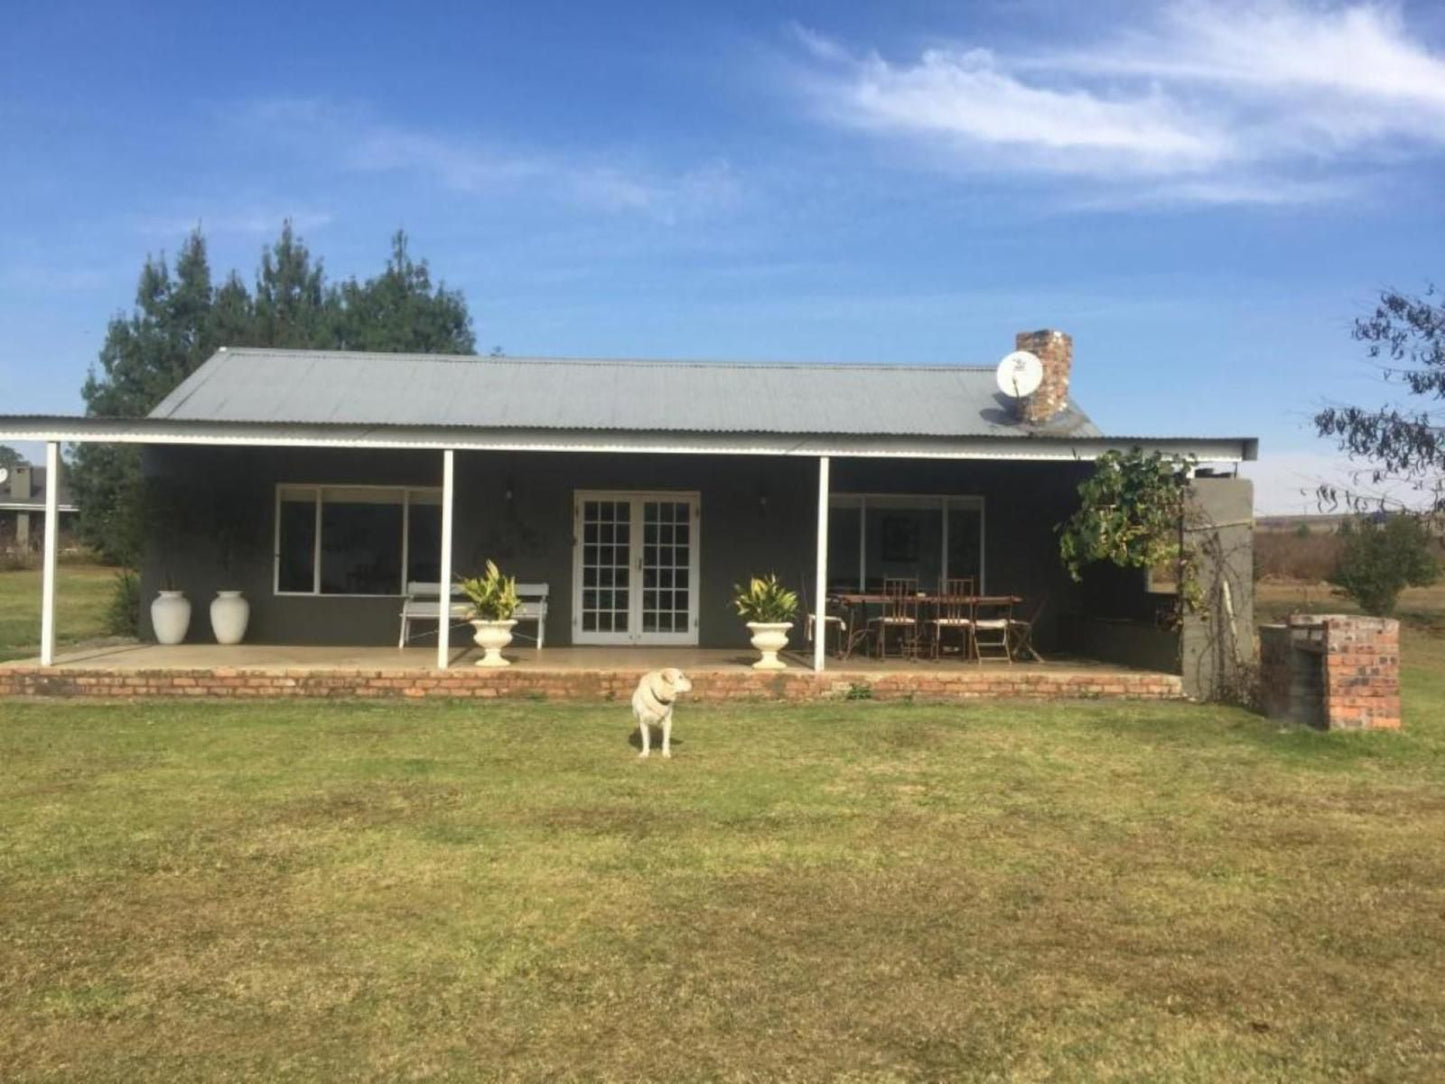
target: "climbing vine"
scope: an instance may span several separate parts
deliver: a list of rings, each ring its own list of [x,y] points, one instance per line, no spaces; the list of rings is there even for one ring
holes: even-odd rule
[[[1058,529],[1061,560],[1075,581],[1081,580],[1084,566],[1105,560],[1123,568],[1177,568],[1180,602],[1190,610],[1199,609],[1204,601],[1193,552],[1183,544],[1189,485],[1194,459],[1174,460],[1135,448],[1126,453],[1107,452],[1096,460],[1094,473],[1078,487],[1081,505]]]

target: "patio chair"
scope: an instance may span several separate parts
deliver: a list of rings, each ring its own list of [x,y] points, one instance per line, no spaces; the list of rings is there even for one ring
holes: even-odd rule
[[[1010,624],[1012,620],[1012,598],[977,598],[973,604],[972,627],[975,659],[980,663],[987,660],[1013,662],[1013,657],[1010,640]]]
[[[960,654],[966,659],[971,653],[973,619],[971,598],[974,592],[974,581],[971,577],[943,580],[941,596],[937,601],[935,614],[927,623],[931,630],[932,657],[936,660],[940,658],[944,647],[945,635],[952,633],[957,633]]]
[[[1034,630],[1041,614],[1048,604],[1048,595],[1041,596],[1027,618],[1010,618],[1009,631],[1011,651],[1015,658],[1029,658],[1038,662],[1045,661],[1034,645],[1033,640]]]
[[[876,657],[881,659],[888,656],[889,633],[894,631],[899,657],[917,658],[919,620],[918,582],[916,578],[884,578],[884,599],[882,613],[867,622],[872,630]]]
[[[822,632],[826,651],[826,640],[829,629],[835,629],[837,633],[837,646],[836,655],[842,658],[848,639],[848,620],[841,612],[830,612],[828,599],[824,600],[823,611],[820,615],[810,610],[806,586],[802,586],[800,590],[802,605],[805,616],[805,642],[812,644],[815,632],[815,626],[821,618]],[[801,582],[806,583],[806,578]]]

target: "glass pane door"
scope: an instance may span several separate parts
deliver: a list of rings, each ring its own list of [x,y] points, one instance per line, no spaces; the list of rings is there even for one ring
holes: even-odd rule
[[[650,634],[688,634],[691,630],[691,536],[692,505],[690,501],[644,500],[642,504],[643,521],[641,630],[649,642],[664,642],[662,638]]]
[[[633,626],[631,622],[632,598],[630,574],[631,558],[632,504],[630,500],[588,500],[581,501],[581,573],[579,615],[579,628],[587,638],[584,642],[629,642]]]
[[[574,565],[574,642],[581,644],[695,644],[697,640],[697,579],[698,575],[697,498],[692,494],[578,493],[576,512],[578,527]]]

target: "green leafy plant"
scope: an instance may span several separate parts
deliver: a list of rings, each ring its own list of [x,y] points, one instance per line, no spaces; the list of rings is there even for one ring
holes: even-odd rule
[[[459,584],[471,603],[474,619],[488,621],[504,621],[512,618],[519,603],[515,578],[503,576],[495,562],[487,560],[483,577],[458,578]]]
[[[133,571],[124,568],[117,573],[113,582],[111,596],[107,605],[104,623],[106,632],[110,635],[132,637],[138,636],[141,604],[139,576]]]
[[[1394,612],[1400,592],[1407,586],[1428,586],[1439,576],[1438,543],[1425,522],[1410,514],[1397,514],[1386,517],[1345,520],[1338,532],[1344,544],[1336,567],[1328,578],[1340,596],[1354,600],[1366,614],[1386,617]]]
[[[733,603],[738,613],[745,621],[768,624],[790,622],[798,610],[798,597],[796,593],[785,588],[779,581],[774,572],[762,577],[753,577],[746,588],[741,585],[735,585]]]
[[[1182,543],[1193,459],[1178,461],[1135,448],[1126,453],[1107,452],[1096,460],[1094,473],[1078,487],[1081,505],[1068,520],[1058,526],[1061,559],[1074,580],[1081,580],[1085,565],[1104,560],[1124,568],[1154,569],[1177,568],[1179,597],[1191,610],[1201,607],[1202,596],[1193,556]]]

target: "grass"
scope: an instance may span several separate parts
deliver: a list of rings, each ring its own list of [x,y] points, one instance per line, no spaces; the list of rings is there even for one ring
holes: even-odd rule
[[[57,570],[57,645],[71,645],[104,636],[106,610],[110,601],[116,570],[100,565],[62,563]],[[39,651],[41,599],[41,572],[37,569],[0,572],[0,661],[37,655]]]
[[[1404,734],[1321,734],[1283,728],[1234,709],[1125,703],[682,707],[673,762],[636,760],[624,706],[7,703],[0,731],[0,1065],[7,1080],[336,1079],[771,1079],[1424,1080],[1445,1075],[1445,652],[1411,662]]]

